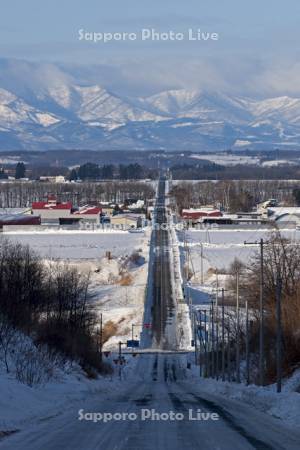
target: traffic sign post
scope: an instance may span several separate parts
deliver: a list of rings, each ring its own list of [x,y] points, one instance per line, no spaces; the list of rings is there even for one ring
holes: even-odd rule
[[[134,339],[130,340],[127,340],[127,348],[138,348],[139,346],[140,341],[139,340],[135,340]]]

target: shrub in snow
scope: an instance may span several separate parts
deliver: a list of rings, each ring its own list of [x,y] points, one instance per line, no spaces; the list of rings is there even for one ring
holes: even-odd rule
[[[129,266],[131,264],[135,266],[140,266],[144,264],[145,262],[145,258],[138,252],[140,251],[136,251],[135,253],[134,251],[128,259]]]
[[[121,266],[120,262],[116,259],[112,258],[111,259],[103,258],[100,260],[98,280],[102,284],[113,284],[117,283],[120,279]]]
[[[28,343],[25,343],[19,347],[15,359],[15,372],[17,380],[32,387],[32,386],[46,383],[48,381],[53,377],[55,366],[55,359],[51,358],[51,354],[46,347],[38,348]]]
[[[10,356],[12,352],[13,354],[15,342],[17,337],[17,333],[15,329],[11,325],[10,323],[2,319],[0,323],[0,359],[4,362],[7,374],[10,370]]]

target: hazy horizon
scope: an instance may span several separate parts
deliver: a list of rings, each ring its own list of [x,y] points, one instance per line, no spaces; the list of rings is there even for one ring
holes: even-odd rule
[[[51,65],[59,66],[86,84],[99,84],[123,95],[147,95],[169,89],[198,89],[218,91],[245,96],[274,97],[280,95],[300,96],[299,82],[300,66],[298,43],[300,39],[299,19],[300,15],[300,4],[295,0],[269,2],[264,4],[255,0],[249,5],[236,0],[206,2],[200,5],[198,1],[192,0],[187,4],[182,4],[179,0],[160,2],[156,0],[146,4],[133,0],[129,4],[118,0],[109,3],[92,0],[84,2],[67,0],[62,3],[57,0],[44,4],[36,0],[29,0],[25,3],[4,0],[0,20],[0,57],[11,60],[15,59],[38,63],[49,67],[48,79],[57,76]],[[79,41],[79,30],[98,33],[139,33],[144,28],[152,28],[159,32],[173,31],[183,33],[190,29],[219,34],[219,41],[154,41],[148,40],[97,42]]]

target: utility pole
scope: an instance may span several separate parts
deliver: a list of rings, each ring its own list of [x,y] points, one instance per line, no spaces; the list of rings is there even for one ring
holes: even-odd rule
[[[202,340],[203,340],[202,335],[202,314],[200,309],[199,314],[199,325],[197,322],[196,340],[198,332],[200,332],[199,341],[199,353],[198,357],[199,361],[199,370],[200,378],[202,375],[202,362],[201,358],[202,358],[201,348]]]
[[[187,252],[186,239],[186,235],[185,228],[183,230],[183,234],[184,250],[184,268],[183,273],[184,271],[183,275],[185,279],[186,282],[187,276],[186,277],[187,270],[186,266]]]
[[[263,386],[264,384],[264,374],[265,370],[264,363],[265,365],[264,348],[264,306],[263,297],[264,275],[264,266],[263,268],[264,260],[264,242],[262,238],[260,241],[260,353],[259,351],[260,357],[259,363],[260,371],[260,385]]]
[[[191,293],[190,286],[187,286],[188,297],[188,301],[189,309],[190,317],[192,314],[193,306]]]
[[[211,375],[213,379],[215,376],[215,351],[214,340],[215,342],[214,335],[214,306],[212,301],[211,306],[211,363],[212,361],[211,368]]]
[[[100,315],[100,360],[102,363],[102,357],[103,357],[102,353],[103,345],[103,316],[101,312]]]
[[[186,233],[184,229],[184,246],[185,264],[185,272],[186,284],[189,280],[189,254],[187,242]]]
[[[239,294],[239,269],[237,269],[236,276],[236,380],[239,384],[240,382],[240,315]]]
[[[216,300],[215,302],[216,306],[216,317],[215,321],[216,325],[216,375],[217,381],[219,378],[219,320],[218,301],[218,278],[217,276],[217,281]]]
[[[134,324],[132,324],[132,341],[134,341]],[[131,350],[132,350],[132,354],[134,350],[133,346]]]
[[[197,365],[197,334],[198,322],[196,316],[196,312],[194,312],[193,316],[192,314],[193,322],[194,338],[195,356],[195,365]],[[201,311],[200,313],[200,321],[201,319]],[[200,343],[200,350],[201,348],[201,341]],[[201,368],[200,371],[201,373]]]
[[[207,346],[208,337],[207,334],[207,320],[206,311],[204,311],[204,348],[205,372],[205,377],[209,376],[208,375],[208,363]]]
[[[224,324],[225,320],[224,301],[224,288],[222,288],[222,380],[224,383],[225,379],[225,322]]]
[[[249,385],[250,381],[250,362],[249,343],[249,315],[248,300],[246,299],[245,303],[246,323],[246,337],[245,335],[246,341],[246,384]]]
[[[264,384],[265,362],[264,351],[264,301],[263,297],[264,277],[264,245],[267,243],[262,239],[258,242],[244,242],[245,245],[251,245],[258,244],[260,247],[260,285],[259,308],[259,316],[260,321],[259,326],[259,383],[262,387]]]
[[[231,351],[230,334],[230,324],[228,321],[227,338],[227,365],[228,381],[231,381]]]
[[[203,244],[201,241],[201,285],[205,284],[204,283],[204,279],[203,266]]]
[[[277,381],[277,393],[280,393],[282,388],[282,335],[281,312],[281,308],[282,286],[282,281],[281,277],[279,273],[279,269],[277,269],[278,273],[277,272],[276,293],[276,320],[277,324],[276,343],[276,367],[277,377],[276,375]]]

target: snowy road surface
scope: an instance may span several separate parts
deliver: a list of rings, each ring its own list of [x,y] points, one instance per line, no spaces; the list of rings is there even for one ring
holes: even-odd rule
[[[299,449],[300,433],[284,428],[281,422],[238,402],[209,394],[201,391],[201,384],[191,383],[186,373],[186,356],[156,354],[158,355],[141,355],[137,364],[135,381],[124,381],[124,386],[118,391],[114,393],[95,395],[70,406],[67,411],[60,414],[1,441],[0,448],[4,450],[103,450],[139,450],[143,449],[176,450],[188,449],[233,450],[259,449],[264,450],[279,449],[293,450]],[[86,413],[133,413],[137,415],[137,420],[112,420],[106,423],[78,420],[81,408]],[[179,413],[184,416],[184,420],[141,420],[142,410],[152,410],[158,413]],[[189,420],[189,410],[191,410],[194,418],[198,409],[202,411],[219,414],[219,420]]]

